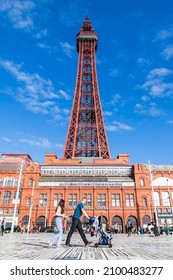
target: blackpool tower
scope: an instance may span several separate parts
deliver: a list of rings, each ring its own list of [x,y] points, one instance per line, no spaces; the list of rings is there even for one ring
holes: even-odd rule
[[[104,123],[102,110],[99,93],[97,76],[96,69],[96,63],[95,54],[97,50],[97,46],[98,40],[97,36],[90,22],[88,17],[86,17],[82,27],[79,32],[76,36],[77,46],[77,50],[79,54],[78,59],[78,67],[77,74],[75,91],[71,115],[70,121],[67,134],[63,157],[64,158],[68,159],[76,157],[100,157],[104,159],[110,159],[110,153]]]

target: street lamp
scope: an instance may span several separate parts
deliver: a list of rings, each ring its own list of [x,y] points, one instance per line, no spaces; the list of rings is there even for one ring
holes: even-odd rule
[[[23,161],[22,159],[19,171],[19,175],[17,189],[15,201],[14,200],[15,204],[12,223],[11,229],[11,233],[15,232],[14,231],[15,220],[17,208],[17,206],[19,198],[20,187],[22,178],[23,171],[25,170],[26,166],[25,161],[24,163],[24,159]]]
[[[169,202],[170,210],[170,214],[172,214],[172,207],[171,198],[169,186],[169,179],[166,179],[167,183],[168,194]]]
[[[155,200],[154,195],[154,191],[153,180],[151,168],[150,161],[148,161],[149,169],[150,179],[152,191],[152,198],[154,205],[154,209],[156,224],[157,227],[158,225],[158,221],[157,212]]]
[[[152,217],[151,208],[150,201],[149,194],[147,194],[148,200],[149,213],[150,217],[150,221],[152,221]]]
[[[31,219],[32,211],[33,203],[34,191],[35,185],[35,181],[34,179],[32,186],[32,192],[31,197],[30,210],[29,214],[28,227],[27,231],[29,234],[30,230]]]
[[[45,219],[45,228],[47,225],[47,218],[48,204],[47,203],[48,201],[47,197],[45,200],[44,198],[44,203],[46,208]]]

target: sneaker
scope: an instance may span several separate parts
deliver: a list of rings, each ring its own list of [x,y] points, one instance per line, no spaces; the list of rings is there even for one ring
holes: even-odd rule
[[[90,242],[88,241],[85,245],[85,247],[87,247],[93,242]]]
[[[61,249],[63,247],[61,245],[57,245],[56,247],[57,249]]]

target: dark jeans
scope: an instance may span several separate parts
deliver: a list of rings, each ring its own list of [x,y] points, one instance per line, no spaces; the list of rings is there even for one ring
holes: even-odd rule
[[[3,235],[5,230],[4,227],[4,225],[1,225],[1,235]]]
[[[75,218],[73,216],[72,220],[72,224],[69,232],[67,236],[66,243],[67,246],[70,242],[70,240],[73,234],[76,229],[77,228],[81,237],[83,240],[85,244],[85,246],[88,242],[88,240],[87,240],[82,228],[82,224],[80,220],[81,219]]]

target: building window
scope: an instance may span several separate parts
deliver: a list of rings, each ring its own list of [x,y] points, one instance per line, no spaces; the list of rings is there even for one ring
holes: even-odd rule
[[[39,205],[41,207],[46,207],[48,203],[48,194],[40,194]]]
[[[69,194],[68,199],[68,205],[71,206],[76,206],[77,204],[77,194]]]
[[[145,183],[143,177],[142,179],[141,177],[140,182],[141,187],[145,186]]]
[[[170,202],[169,193],[167,192],[162,192],[162,198],[163,206],[170,206]]]
[[[160,200],[159,193],[158,192],[154,192],[154,200],[155,206],[160,206]]]
[[[142,204],[145,208],[147,205],[147,199],[146,198],[142,198]]]
[[[21,199],[21,192],[18,193],[18,198],[17,197],[17,192],[15,192],[14,195],[14,197],[12,198],[16,199]]]
[[[1,203],[6,204],[10,203],[11,192],[7,191],[5,193],[4,191],[3,202]]]
[[[126,206],[127,206],[130,207],[128,206],[133,207],[134,205],[134,195],[132,194],[126,194]]]
[[[163,213],[168,213],[169,211],[169,209],[165,208],[163,211]]]
[[[106,206],[106,194],[98,194],[97,197],[97,205],[100,206]]]
[[[32,188],[33,184],[33,179],[29,179],[29,186],[31,186]]]
[[[162,213],[162,209],[158,208],[157,211],[157,213]]]
[[[92,196],[91,194],[83,194],[83,197],[85,197],[87,201],[86,202],[86,206],[90,207],[92,204],[91,200]]]
[[[54,207],[57,207],[59,200],[63,198],[63,195],[61,194],[54,194]]]
[[[26,205],[27,206],[31,206],[31,198],[27,198]]]
[[[4,209],[4,214],[8,214],[9,209],[8,211],[8,209]]]
[[[117,206],[115,207],[120,207],[120,194],[112,194],[112,206],[114,207]]]
[[[0,215],[3,215],[4,214],[4,210],[2,209],[0,209]]]

